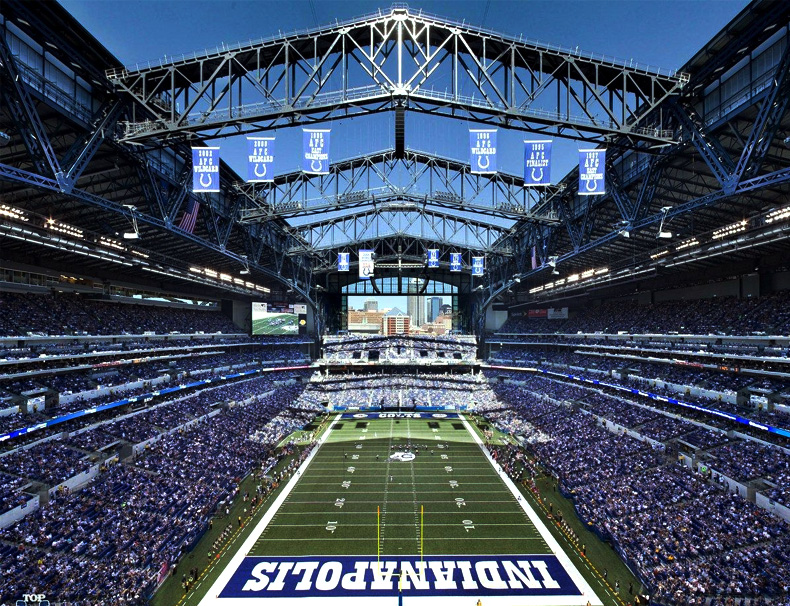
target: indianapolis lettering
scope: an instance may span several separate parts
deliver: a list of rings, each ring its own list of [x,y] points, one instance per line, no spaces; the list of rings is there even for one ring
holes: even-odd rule
[[[350,595],[374,592],[391,593],[400,590],[414,594],[461,594],[474,590],[513,595],[579,595],[579,591],[553,556],[512,556],[512,559],[475,556],[463,559],[403,560],[360,560],[353,558],[270,559],[257,557],[247,557],[219,597],[246,597],[275,596],[305,597],[311,595]]]

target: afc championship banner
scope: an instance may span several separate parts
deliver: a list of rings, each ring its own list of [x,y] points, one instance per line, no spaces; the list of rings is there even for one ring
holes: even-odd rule
[[[247,182],[251,183],[270,182],[274,181],[274,149],[275,141],[274,137],[248,137],[248,173]]]
[[[606,193],[605,186],[604,172],[605,168],[605,149],[594,149],[590,150],[579,150],[579,176],[578,195],[601,195]]]
[[[427,249],[427,264],[429,268],[439,268],[439,249]]]
[[[359,250],[359,279],[370,279],[374,272],[374,261],[373,257],[374,251],[370,250]]]
[[[470,159],[471,173],[476,174],[488,174],[497,172],[497,129],[470,129]]]
[[[303,163],[302,167],[304,172],[312,174],[328,174],[329,170],[330,129],[303,129]]]
[[[462,258],[461,253],[451,253],[450,258],[451,256],[450,263],[450,272],[460,272],[462,268]]]
[[[484,257],[472,257],[472,276],[484,276]]]
[[[193,192],[216,193],[220,192],[219,175],[220,158],[219,151],[220,147],[203,147],[199,148],[192,148],[193,174]]]
[[[548,140],[534,140],[530,141],[524,141],[525,146],[524,165],[524,187],[551,185],[550,168],[551,170],[551,157],[552,141]]]
[[[338,272],[346,272],[350,271],[350,253],[346,252],[338,253]]]

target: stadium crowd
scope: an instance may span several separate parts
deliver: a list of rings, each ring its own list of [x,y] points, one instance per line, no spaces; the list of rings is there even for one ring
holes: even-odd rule
[[[168,435],[164,435],[131,460],[105,468],[93,483],[78,492],[63,491],[45,506],[0,532],[0,553],[5,563],[0,603],[32,591],[53,596],[76,605],[145,604],[162,564],[175,564],[192,544],[202,535],[219,504],[234,497],[239,481],[253,469],[270,469],[283,452],[275,447],[286,435],[303,426],[316,413],[312,406],[301,408],[299,397],[301,385],[275,387],[269,378],[259,378],[203,392],[191,412],[204,412],[203,403],[213,400],[232,402],[216,415]],[[135,421],[142,424],[152,421],[151,417]],[[19,462],[13,468],[20,472]]]
[[[0,314],[4,319],[0,327],[0,336],[53,335],[104,335],[156,333],[160,334],[201,332],[238,334],[240,330],[216,309],[199,310],[172,306],[160,306],[125,303],[91,299],[75,294],[43,294],[0,292]]]
[[[421,336],[395,337],[351,335],[325,336],[323,344],[323,357],[325,361],[336,363],[379,361],[393,363],[419,363],[440,361],[455,362],[470,362],[475,360],[477,355],[477,345],[475,337],[466,335],[451,335],[431,337]]]
[[[580,387],[560,383],[548,388],[547,379],[535,375],[519,385],[500,383],[493,386],[501,404],[485,415],[502,429],[535,438],[523,441],[530,452],[557,477],[561,488],[572,498],[580,516],[604,537],[611,539],[624,558],[632,564],[649,587],[655,603],[679,605],[706,604],[709,597],[786,596],[790,588],[790,525],[717,483],[716,471],[738,472],[742,478],[769,477],[788,486],[787,454],[765,450],[760,444],[744,440],[711,450],[711,472],[699,474],[667,457],[662,448],[623,433],[604,428],[600,417],[616,416],[618,421],[641,428],[648,426],[657,440],[656,428],[665,427],[637,407],[620,400],[607,405],[604,394],[583,398]],[[700,440],[701,428],[688,433]],[[726,463],[719,470],[713,463]]]
[[[634,301],[610,301],[595,307],[588,307],[568,319],[550,320],[543,318],[536,319],[523,316],[510,318],[497,332],[522,334],[535,333],[617,333],[621,331],[633,334],[728,334],[749,335],[755,333],[775,335],[790,335],[790,291],[781,291],[767,296],[756,298],[743,298],[721,297],[706,299],[668,301],[649,305],[638,304]]]

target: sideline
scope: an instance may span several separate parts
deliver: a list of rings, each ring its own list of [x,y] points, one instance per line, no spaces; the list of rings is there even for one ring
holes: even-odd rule
[[[302,471],[306,469],[323,444],[328,438],[335,423],[342,417],[339,413],[326,430],[316,446],[292,476],[288,483],[280,493],[277,498],[270,506],[266,513],[252,530],[250,534],[234,556],[227,564],[198,606],[212,606],[220,603],[219,594],[226,585],[257,542],[263,532],[298,482],[302,476]]]
[[[512,494],[514,498],[527,515],[546,543],[563,566],[566,571],[582,593],[582,601],[578,604],[586,604],[588,599],[593,606],[603,606],[600,599],[587,582],[551,533],[537,513],[528,503],[515,484],[490,455],[479,436],[473,429],[464,415],[461,415],[463,424],[499,476],[502,481]]]

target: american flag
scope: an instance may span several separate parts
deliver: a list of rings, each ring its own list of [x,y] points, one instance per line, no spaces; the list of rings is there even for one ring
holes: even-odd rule
[[[190,198],[186,210],[181,219],[178,228],[191,234],[193,234],[200,207],[200,203],[193,198]]]

